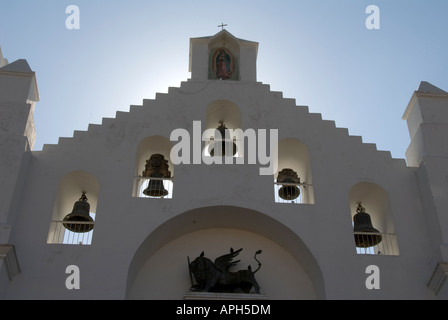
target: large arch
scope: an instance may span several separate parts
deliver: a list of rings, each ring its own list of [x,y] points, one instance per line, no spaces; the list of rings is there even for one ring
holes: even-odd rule
[[[246,208],[230,206],[214,206],[198,208],[182,213],[162,224],[144,240],[134,254],[128,270],[126,298],[130,299],[143,298],[158,299],[154,295],[150,297],[141,294],[141,272],[148,272],[157,270],[157,263],[166,268],[175,268],[172,274],[178,277],[181,272],[183,281],[179,283],[181,294],[186,293],[189,287],[187,256],[193,259],[203,250],[210,249],[209,256],[213,261],[218,255],[228,253],[228,243],[219,242],[219,239],[235,239],[244,243],[229,243],[230,246],[246,248],[246,254],[250,256],[259,249],[258,244],[268,247],[263,255],[266,270],[263,279],[258,280],[266,287],[277,292],[268,292],[268,298],[277,299],[324,299],[325,295],[323,275],[315,258],[303,242],[291,229],[265,214]],[[289,282],[297,284],[297,290],[300,290],[299,282],[307,288],[308,292],[298,292],[288,295],[279,292],[281,289],[273,282],[285,283],[285,277],[289,275],[295,276],[293,270],[301,274]],[[255,267],[254,261],[248,258],[242,262],[249,262]],[[161,293],[159,299],[170,299]],[[179,293],[171,299],[183,298]],[[284,263],[271,259],[281,259]]]

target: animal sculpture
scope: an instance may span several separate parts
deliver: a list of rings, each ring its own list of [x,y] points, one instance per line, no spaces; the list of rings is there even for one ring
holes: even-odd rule
[[[192,291],[213,292],[217,292],[236,293],[241,292],[246,293],[250,293],[253,287],[256,294],[260,294],[260,287],[255,278],[255,274],[261,267],[261,263],[257,260],[257,255],[261,254],[261,250],[256,251],[254,258],[258,264],[258,268],[253,272],[251,266],[244,270],[239,270],[235,272],[230,271],[231,268],[238,264],[241,260],[233,261],[233,260],[242,250],[242,248],[236,251],[231,248],[229,253],[216,258],[214,262],[207,258],[203,251],[191,264],[188,257],[188,261],[191,279],[193,274],[196,281],[194,286],[192,282]]]

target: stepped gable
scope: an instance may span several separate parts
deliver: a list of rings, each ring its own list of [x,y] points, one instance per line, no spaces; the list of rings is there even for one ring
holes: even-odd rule
[[[208,89],[210,81],[204,82],[189,81],[182,82],[180,87],[170,87],[167,93],[157,93],[155,99],[143,99],[142,105],[131,105],[129,111],[116,111],[116,118],[103,118],[101,124],[89,124],[87,131],[74,131],[73,137],[60,137],[57,145],[45,144],[42,151],[47,151],[56,148],[62,148],[65,146],[70,146],[79,140],[83,140],[87,137],[96,137],[102,132],[122,121],[131,121],[135,119],[144,119],[149,108],[157,108],[158,105],[175,98],[199,94]],[[351,136],[347,128],[338,128],[334,120],[324,120],[320,113],[311,113],[308,106],[301,105],[297,105],[295,99],[287,98],[283,97],[283,92],[271,91],[269,85],[258,82],[254,85],[264,93],[263,99],[268,99],[276,111],[286,114],[288,118],[281,121],[291,121],[292,118],[300,117],[302,123],[306,122],[312,130],[323,131],[318,128],[334,130],[334,133],[328,134],[328,139],[350,139],[350,145],[358,145],[370,153],[365,155],[372,158],[375,154],[383,159],[392,159],[391,152],[378,150],[375,143],[364,143],[361,136]],[[231,86],[242,85],[246,85],[243,83],[234,82]],[[165,113],[164,116],[168,118],[170,113],[164,108]],[[402,161],[405,166],[404,159],[393,159]]]

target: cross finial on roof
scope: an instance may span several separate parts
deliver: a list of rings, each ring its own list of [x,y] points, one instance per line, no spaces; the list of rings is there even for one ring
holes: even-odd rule
[[[229,26],[226,24],[222,23],[222,24],[217,26],[217,27],[221,27],[222,29],[223,30],[225,26]]]

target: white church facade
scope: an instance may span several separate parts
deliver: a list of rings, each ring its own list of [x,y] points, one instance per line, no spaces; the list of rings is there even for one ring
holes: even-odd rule
[[[127,299],[170,300],[219,298],[281,300],[352,299],[448,299],[448,247],[448,93],[424,81],[403,108],[411,139],[405,160],[392,158],[390,152],[379,151],[371,144],[313,113],[257,80],[258,43],[239,39],[223,29],[214,36],[190,39],[190,79],[125,112],[117,112],[116,118],[104,118],[102,124],[90,124],[87,131],[75,131],[72,138],[60,138],[58,145],[45,145],[41,151],[33,151],[35,136],[33,113],[39,97],[36,75],[24,59],[9,63],[0,55],[0,257],[0,299]],[[236,258],[230,269],[217,271],[219,280],[202,279],[193,262],[202,255],[215,266],[222,256],[229,254]],[[242,275],[233,283],[222,275]]]

